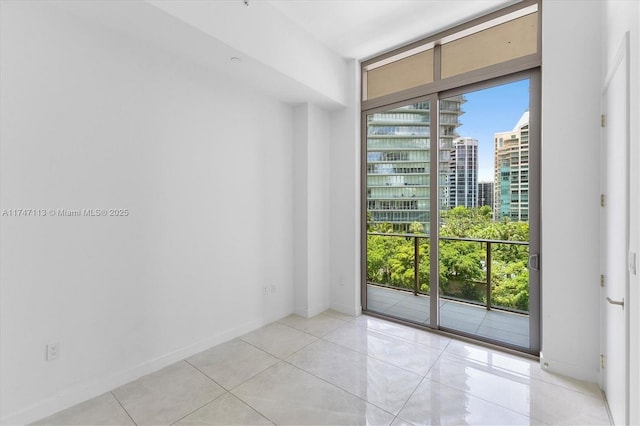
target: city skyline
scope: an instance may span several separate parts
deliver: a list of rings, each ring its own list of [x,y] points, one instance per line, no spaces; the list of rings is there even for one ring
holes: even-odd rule
[[[494,174],[494,165],[497,157],[495,135],[512,131],[522,117],[528,116],[529,102],[529,78],[488,88],[440,99],[439,106],[440,183],[438,191],[439,209],[448,209],[458,206],[470,208],[478,207],[479,182],[494,182],[494,192],[502,188],[510,194],[497,194],[493,197],[493,203],[513,199],[510,189],[501,184],[504,179]],[[394,229],[407,231],[414,222],[425,224],[430,220],[430,199],[432,195],[430,188],[430,154],[429,141],[431,117],[429,101],[423,101],[367,115],[367,208],[374,223],[393,223]],[[502,217],[500,208],[494,218]],[[527,218],[518,214],[515,220]],[[518,201],[521,195],[518,188]]]
[[[529,78],[511,83],[464,94],[465,102],[462,106],[463,114],[460,118],[461,125],[457,129],[458,136],[478,139],[478,182],[494,181],[494,134],[511,130],[525,111],[529,110]]]

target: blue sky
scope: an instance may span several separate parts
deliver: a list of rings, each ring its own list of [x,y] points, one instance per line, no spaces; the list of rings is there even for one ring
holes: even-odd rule
[[[494,149],[493,140],[494,133],[512,130],[522,115],[529,107],[529,79],[465,94],[466,101],[462,106],[464,113],[460,118],[462,125],[456,130],[460,136],[474,138],[479,141],[479,181],[493,181],[493,153]]]

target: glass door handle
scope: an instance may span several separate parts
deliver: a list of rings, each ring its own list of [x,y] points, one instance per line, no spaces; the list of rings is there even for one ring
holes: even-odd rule
[[[618,305],[622,307],[623,310],[624,308],[624,298],[620,301],[616,301],[611,299],[611,298],[607,296],[606,299],[610,304],[614,305]]]
[[[533,270],[539,270],[540,266],[540,255],[537,253],[529,256],[528,263],[529,268]]]

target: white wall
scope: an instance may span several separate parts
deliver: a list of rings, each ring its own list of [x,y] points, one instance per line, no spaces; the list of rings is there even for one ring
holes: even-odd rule
[[[294,144],[293,148],[294,168],[293,182],[294,186],[294,199],[305,201],[294,203],[294,215],[293,219],[294,229],[294,312],[304,317],[308,315],[309,292],[308,281],[308,255],[307,251],[308,239],[308,204],[307,200],[308,188],[308,177],[307,166],[309,155],[309,145],[308,141],[309,135],[309,104],[300,104],[294,108]]]
[[[29,422],[121,384],[153,370],[290,313],[293,308],[293,154],[293,108],[146,45],[81,21],[43,2],[2,2],[0,82],[1,86],[0,209],[127,208],[128,217],[1,217],[0,402],[2,424]],[[45,362],[45,343],[60,343],[60,360]],[[278,290],[263,297],[261,290],[264,282],[276,284]]]
[[[631,142],[630,157],[630,250],[640,254],[640,230],[638,222],[640,215],[639,203],[640,197],[640,106],[640,5],[636,0],[619,1],[605,1],[603,11],[604,20],[603,47],[603,55],[604,59],[603,68],[604,73],[612,67],[625,33],[629,31],[630,39],[630,138]],[[630,316],[630,401],[629,405],[630,413],[630,424],[640,424],[640,362],[640,317],[638,313],[640,306],[640,281],[637,274],[630,274],[630,297],[627,303]]]
[[[360,72],[360,63],[352,59],[348,65],[349,80],[352,84],[348,89],[350,96],[347,101],[347,108],[331,113],[330,202],[331,209],[330,214],[330,256],[331,308],[352,315],[361,314],[360,283],[360,166],[361,145],[360,140],[360,100],[359,96]]]
[[[541,268],[542,302],[542,363],[550,370],[595,382],[599,379],[599,291],[599,127],[601,80],[601,3],[587,0],[543,1],[542,12],[543,45],[542,70],[542,248]]]
[[[294,209],[294,278],[295,282],[294,299],[294,312],[305,317],[310,317],[330,308],[329,261],[329,164],[330,147],[329,138],[330,128],[329,113],[312,104],[303,104],[295,107],[294,141],[294,193],[296,202]]]
[[[308,238],[307,255],[309,260],[308,267],[309,302],[307,316],[313,316],[329,308],[330,304],[329,259],[329,189],[330,167],[329,161],[330,151],[330,116],[328,112],[310,103],[308,107],[309,140],[308,163],[308,191],[307,195],[308,209]]]

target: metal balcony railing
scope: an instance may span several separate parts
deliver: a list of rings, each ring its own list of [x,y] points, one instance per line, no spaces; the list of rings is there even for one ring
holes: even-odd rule
[[[485,287],[484,292],[485,299],[484,303],[477,300],[472,300],[442,293],[438,296],[443,299],[453,300],[478,305],[483,305],[487,310],[496,309],[524,314],[528,314],[528,311],[511,307],[495,305],[492,303],[493,263],[492,255],[494,248],[498,245],[527,246],[530,244],[525,241],[515,241],[497,240],[477,238],[467,238],[440,236],[439,242],[465,242],[478,243],[482,245],[485,252],[482,268],[487,278],[483,281],[468,280],[475,285],[480,285]],[[420,250],[421,240],[429,242],[429,235],[423,234],[386,233],[368,232],[367,237],[374,236],[393,238],[401,238],[412,242],[413,252],[413,258],[412,262],[413,272],[413,287],[409,288],[391,284],[379,283],[373,281],[367,275],[367,283],[369,284],[393,288],[398,290],[412,292],[416,295],[420,294],[429,296],[429,293],[421,290]],[[523,261],[528,262],[528,255],[523,259]],[[430,271],[424,271],[427,277]]]

